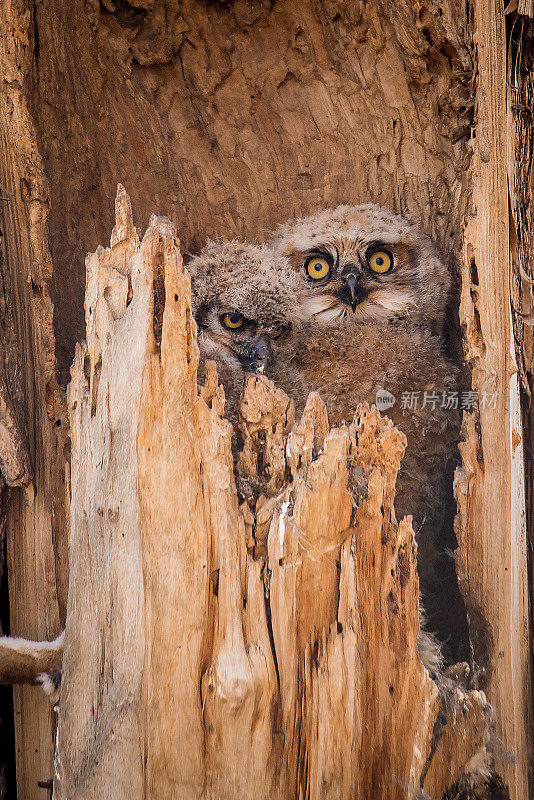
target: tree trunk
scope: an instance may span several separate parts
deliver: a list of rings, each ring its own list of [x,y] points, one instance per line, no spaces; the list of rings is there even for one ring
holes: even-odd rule
[[[388,540],[388,561],[396,571],[400,551],[408,554],[406,594],[399,604],[397,577],[390,586],[405,627],[375,618],[383,572],[359,574],[358,560],[344,519],[328,519],[331,540],[316,544],[324,557],[317,563],[296,563],[290,536],[270,535],[272,621],[264,615],[258,568],[245,551],[250,522],[233,497],[226,428],[212,387],[196,397],[194,343],[182,326],[157,343],[150,325],[150,247],[167,259],[167,280],[181,283],[176,310],[167,291],[166,318],[187,313],[184,285],[169,228],[154,222],[139,247],[123,206],[112,249],[87,263],[105,272],[88,280],[103,317],[88,327],[86,377],[77,351],[70,401],[89,379],[92,400],[81,396],[70,433],[65,390],[76,341],[83,340],[84,254],[106,240],[115,185],[122,180],[131,196],[136,221],[143,223],[154,210],[174,220],[185,252],[195,252],[208,236],[261,238],[285,218],[341,203],[378,202],[411,217],[436,239],[459,283],[458,304],[450,309],[450,350],[459,357],[461,337],[466,363],[465,385],[497,404],[464,411],[462,466],[456,475],[458,572],[469,615],[478,684],[495,708],[498,735],[516,760],[497,764],[515,800],[526,798],[531,741],[528,596],[524,489],[526,465],[529,537],[532,513],[531,336],[510,306],[510,273],[515,307],[528,314],[530,286],[517,275],[533,275],[528,208],[531,188],[525,149],[531,140],[531,101],[530,22],[511,7],[508,44],[503,9],[487,0],[406,3],[293,0],[224,2],[124,0],[3,0],[0,48],[2,68],[0,167],[2,226],[2,339],[6,368],[0,376],[0,466],[9,490],[6,506],[11,633],[50,641],[59,633],[70,603],[57,796],[98,796],[113,778],[118,796],[171,796],[178,786],[214,797],[307,791],[314,797],[371,796],[364,780],[383,781],[387,773],[417,787],[431,743],[436,697],[415,656],[416,606],[410,531],[402,524]],[[37,783],[52,779],[53,716],[35,688],[15,689],[18,793],[25,800],[44,796]],[[467,735],[465,753],[453,752],[453,735],[449,760],[428,762],[425,789],[437,798],[476,743]],[[359,727],[370,714],[356,688],[380,678],[380,657],[390,671],[394,702],[378,693],[368,742]],[[368,590],[365,648],[377,639],[389,644],[362,657],[355,616],[364,596],[350,584],[356,574]],[[175,491],[179,473],[197,535],[186,535]],[[111,458],[93,475],[79,463],[91,440],[91,460],[99,449]],[[328,466],[342,483],[344,445],[331,432],[332,461]],[[382,771],[363,775],[362,753],[372,747]],[[387,523],[373,510],[358,546]],[[142,277],[128,308],[127,275],[135,263]],[[339,685],[329,678],[350,663],[355,683]],[[305,592],[295,605],[303,586],[328,585],[323,603]],[[393,654],[402,636],[407,661],[401,670]],[[225,686],[229,659],[240,676],[238,685]],[[73,520],[69,523],[71,439],[73,450]],[[181,532],[179,548],[168,536],[171,518]],[[67,531],[71,525],[73,567],[68,576]],[[186,421],[199,436],[199,444],[189,444]],[[376,464],[379,485],[386,485],[385,465]],[[104,423],[123,438],[107,441]],[[106,410],[100,398],[105,386],[112,399]],[[137,312],[135,336],[124,328]],[[365,416],[362,431],[382,424]],[[312,408],[307,426],[321,428]],[[182,570],[184,581],[161,579]],[[99,602],[79,605],[92,591]],[[421,757],[407,754],[416,740]],[[82,671],[78,651],[89,653]]]
[[[154,217],[140,244],[126,194],[120,189],[111,247],[88,256],[86,300],[87,343],[77,349],[69,392],[72,443],[71,566],[57,760],[56,798],[241,798],[403,798],[411,788],[439,799],[474,762],[490,761],[491,733],[486,702],[481,692],[458,692],[450,708],[440,708],[437,689],[419,660],[416,641],[419,625],[416,549],[410,522],[395,522],[393,507],[395,478],[405,446],[405,437],[375,411],[361,408],[351,427],[329,430],[323,403],[311,395],[301,421],[295,424],[292,401],[263,377],[250,379],[242,405],[244,443],[241,470],[256,480],[267,463],[279,491],[259,512],[267,533],[269,603],[265,605],[261,563],[250,544],[259,527],[245,503],[240,509],[233,474],[230,425],[223,417],[224,395],[212,370],[203,389],[197,389],[198,352],[187,275],[183,270],[174,228],[166,219]],[[368,487],[353,519],[348,469],[361,469]],[[161,340],[157,338],[155,294],[160,270],[164,272],[165,300]],[[445,730],[437,722],[447,716]]]

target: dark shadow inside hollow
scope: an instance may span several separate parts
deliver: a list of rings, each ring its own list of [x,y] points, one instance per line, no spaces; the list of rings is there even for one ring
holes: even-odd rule
[[[436,580],[433,585],[421,587],[425,598],[424,602],[428,631],[435,632],[441,644],[446,663],[450,664],[461,661],[467,662],[475,672],[479,672],[472,659],[478,657],[472,646],[467,608],[459,587],[454,554],[458,546],[454,526],[457,509],[453,491],[454,472],[461,464],[459,449],[443,475],[446,488],[446,502],[443,523],[438,535],[438,548],[439,552],[436,573]],[[444,326],[442,331],[444,352],[447,358],[458,367],[458,398],[471,388],[469,373],[463,358],[462,335],[458,312],[459,307],[460,279],[458,272],[458,260],[451,258],[448,265],[452,280],[452,286],[447,303]],[[458,414],[462,415],[460,399]]]

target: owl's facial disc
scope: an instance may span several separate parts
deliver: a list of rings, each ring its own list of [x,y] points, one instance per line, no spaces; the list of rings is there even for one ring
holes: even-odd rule
[[[395,246],[378,241],[368,242],[349,238],[326,242],[319,247],[293,254],[291,259],[295,265],[299,262],[303,265],[307,289],[303,310],[305,318],[315,317],[320,324],[328,324],[338,319],[353,319],[357,322],[366,319],[382,319],[397,313],[403,313],[412,303],[412,297],[405,281],[397,273]]]
[[[241,312],[239,308],[225,308],[215,304],[201,306],[196,315],[197,323],[203,335],[207,337],[211,343],[211,352],[223,354],[237,363],[244,372],[262,373],[273,355],[272,343],[281,337],[290,328],[284,321],[252,319]]]

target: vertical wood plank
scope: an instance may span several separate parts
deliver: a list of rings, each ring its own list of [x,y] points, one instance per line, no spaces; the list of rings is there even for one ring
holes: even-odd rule
[[[496,708],[498,732],[506,748],[515,756],[516,764],[498,761],[498,769],[504,773],[513,800],[528,798],[527,762],[528,758],[529,644],[528,603],[523,452],[521,445],[521,411],[511,323],[509,229],[507,181],[506,47],[503,9],[500,3],[478,0],[474,5],[475,25],[474,40],[478,65],[476,92],[477,101],[471,172],[472,206],[465,233],[460,318],[465,334],[465,357],[472,371],[472,387],[478,393],[479,409],[464,415],[462,455],[464,462],[456,477],[456,494],[459,502],[458,533],[459,544],[458,561],[460,576],[470,612],[475,648],[475,658],[482,671],[478,679]]]
[[[31,492],[25,498],[22,490],[12,490],[8,506],[7,537],[11,633],[33,639],[52,639],[61,631],[66,605],[66,582],[67,576],[65,466],[63,450],[67,434],[66,409],[54,381],[55,358],[53,328],[53,310],[48,290],[52,269],[48,245],[48,189],[28,101],[34,73],[33,26],[29,5],[24,1],[3,3],[0,31],[0,61],[2,65],[3,85],[0,98],[0,184],[7,201],[1,203],[2,229],[5,239],[5,284],[9,289],[19,351],[22,392],[20,403],[27,430],[35,482],[35,499],[31,503]],[[27,686],[14,690],[17,790],[19,800],[47,800],[46,790],[38,786],[38,781],[48,781],[53,777],[54,717],[47,700],[39,689]]]

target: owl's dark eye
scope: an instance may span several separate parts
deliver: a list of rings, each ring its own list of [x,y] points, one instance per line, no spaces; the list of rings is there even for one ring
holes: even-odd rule
[[[234,331],[239,329],[243,327],[244,321],[244,317],[237,313],[225,313],[220,316],[220,321],[223,326],[228,329]]]
[[[393,266],[393,256],[389,251],[381,249],[377,249],[367,254],[367,261],[370,268],[373,272],[380,274],[384,274],[390,271]]]
[[[289,325],[280,325],[280,326],[273,328],[270,332],[270,338],[274,340],[278,338],[289,329]]]
[[[309,277],[315,280],[320,280],[326,278],[330,273],[331,265],[325,257],[316,255],[307,259],[304,266],[307,274]]]

